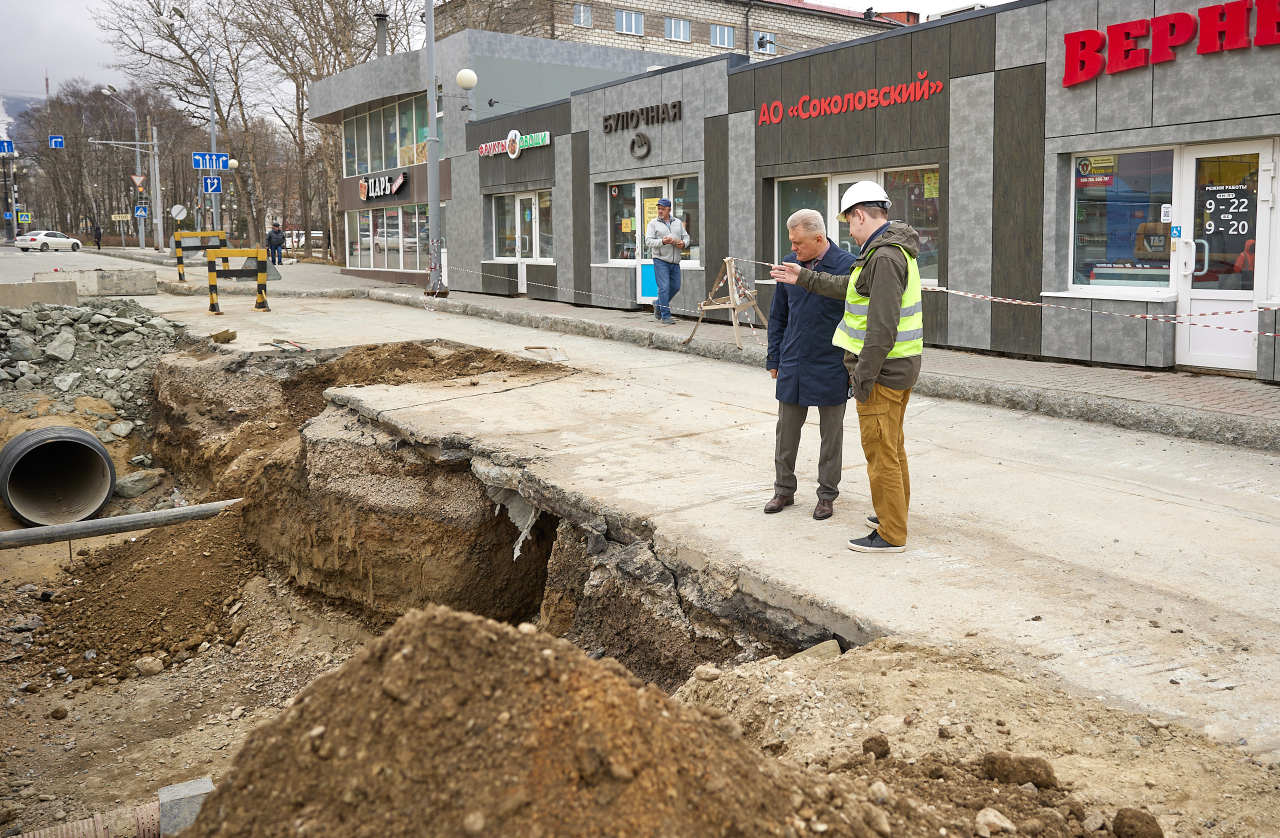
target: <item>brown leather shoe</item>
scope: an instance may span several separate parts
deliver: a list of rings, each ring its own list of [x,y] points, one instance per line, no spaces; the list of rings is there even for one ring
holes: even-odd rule
[[[833,501],[826,499],[819,499],[817,502],[813,512],[813,518],[816,520],[825,520],[833,516]]]
[[[765,514],[773,514],[781,511],[784,507],[789,506],[794,504],[794,496],[775,495],[764,507]]]

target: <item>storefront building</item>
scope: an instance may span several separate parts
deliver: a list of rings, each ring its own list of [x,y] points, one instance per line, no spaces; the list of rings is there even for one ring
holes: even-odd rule
[[[670,197],[693,237],[683,260],[684,285],[672,307],[688,313],[705,297],[725,256],[772,261],[787,253],[785,218],[803,206],[824,212],[832,239],[853,250],[837,214],[839,194],[856,179],[876,179],[894,199],[893,214],[921,231],[927,343],[1028,357],[1156,368],[1207,368],[1280,381],[1276,312],[1264,310],[1280,304],[1280,221],[1275,214],[1275,163],[1280,147],[1280,0],[1122,0],[1025,0],[756,64],[728,54],[575,90],[565,99],[472,124],[451,163],[452,211],[469,201],[466,242],[451,238],[452,287],[623,309],[645,308],[656,292],[642,233],[660,197]],[[366,224],[371,242],[398,223],[401,265],[411,252],[403,243],[420,216],[414,195]],[[512,138],[543,137],[510,157],[493,144]],[[383,113],[383,154],[394,136]],[[363,255],[362,219],[351,242]],[[764,279],[766,268],[753,264],[747,278]],[[761,303],[768,310],[771,286],[760,285]],[[400,101],[394,138],[401,143]],[[386,259],[396,257],[387,231]]]

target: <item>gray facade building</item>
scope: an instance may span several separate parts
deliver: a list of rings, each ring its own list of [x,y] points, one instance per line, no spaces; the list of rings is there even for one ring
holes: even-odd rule
[[[644,248],[636,238],[658,196],[670,197],[694,233],[676,309],[694,309],[727,255],[771,261],[787,252],[783,219],[801,206],[822,210],[833,238],[852,249],[837,215],[839,193],[855,179],[877,179],[894,199],[893,214],[921,230],[927,343],[1029,357],[1156,368],[1182,367],[1227,370],[1280,381],[1276,307],[1280,305],[1280,220],[1275,212],[1275,162],[1280,152],[1280,1],[1210,3],[1193,0],[1026,0],[760,63],[724,56],[575,87],[565,99],[467,125],[462,149],[453,146],[451,220],[463,204],[478,236],[452,237],[450,287],[620,308],[641,308],[649,302]],[[547,133],[549,145],[530,145],[512,159],[477,152],[514,131],[518,137]]]

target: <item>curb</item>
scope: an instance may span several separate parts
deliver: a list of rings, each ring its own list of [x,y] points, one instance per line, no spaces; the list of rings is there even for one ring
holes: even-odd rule
[[[1280,421],[1043,387],[1035,387],[925,371],[912,392],[932,397],[963,401],[1158,434],[1280,453]],[[742,350],[724,341],[697,339],[685,346],[679,336],[668,331],[655,332],[645,328],[608,324],[565,315],[506,310],[451,298],[424,298],[419,287],[411,290],[372,288],[321,290],[279,289],[273,296],[361,298],[467,316],[566,334],[630,343],[637,346],[762,367],[767,353],[765,345],[746,344]],[[204,288],[163,281],[159,284],[163,292],[186,294],[206,293]],[[225,293],[254,294],[254,288],[230,286]],[[182,290],[170,292],[170,286],[177,286]]]

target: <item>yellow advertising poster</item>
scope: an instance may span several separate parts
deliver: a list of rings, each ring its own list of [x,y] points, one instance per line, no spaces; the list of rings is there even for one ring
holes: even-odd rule
[[[927,171],[923,173],[923,197],[926,199],[935,199],[940,196],[939,183],[939,171]]]
[[[658,205],[659,197],[643,199],[643,213],[644,231],[648,229],[649,222],[658,217]]]
[[[621,233],[633,233],[633,221],[630,217],[621,218]]]

